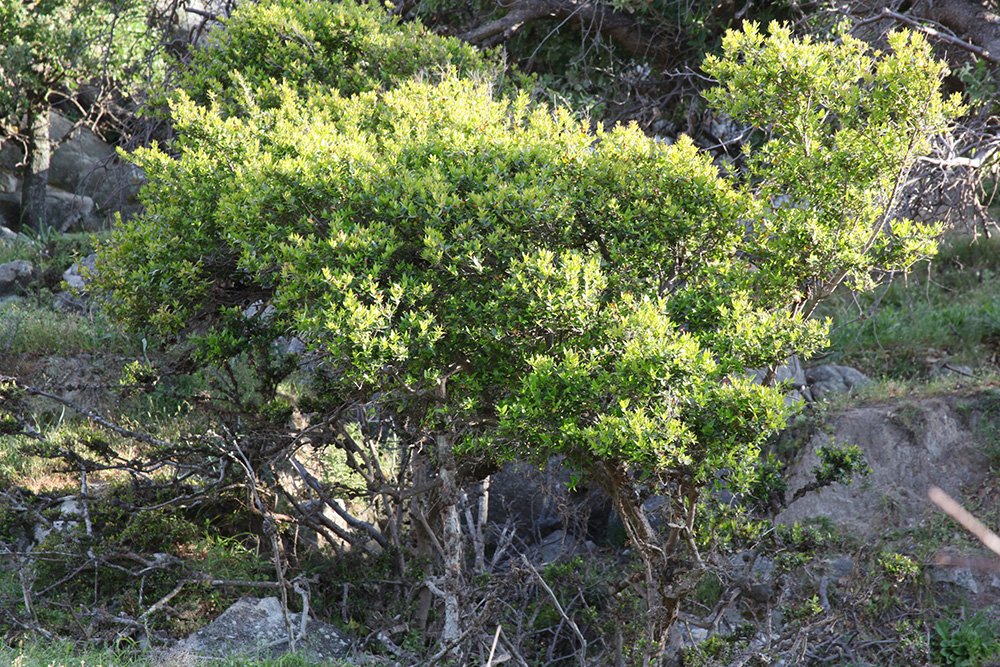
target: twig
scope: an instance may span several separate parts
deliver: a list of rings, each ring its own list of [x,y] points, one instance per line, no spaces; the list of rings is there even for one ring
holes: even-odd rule
[[[580,665],[586,665],[586,655],[587,641],[580,630],[577,624],[567,615],[554,592],[537,570],[523,554],[522,559],[523,564],[536,579],[552,601],[557,611],[563,620],[572,630],[580,643],[580,647],[577,653]]]
[[[486,667],[492,667],[496,649],[499,638],[502,626],[499,623],[495,632],[487,662]]]

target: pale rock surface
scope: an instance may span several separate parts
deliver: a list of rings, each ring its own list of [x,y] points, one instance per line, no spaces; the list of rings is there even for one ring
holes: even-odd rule
[[[280,601],[276,597],[258,598],[245,597],[239,600],[208,625],[182,640],[166,653],[163,662],[168,665],[199,664],[200,660],[247,656],[276,657],[289,651],[286,624]],[[351,653],[351,643],[337,628],[311,618],[307,623],[305,635],[297,639],[297,649],[310,659],[320,661],[343,658]],[[297,634],[300,630],[301,613],[290,613],[292,628]]]
[[[805,380],[814,399],[819,399],[825,396],[836,393],[846,393],[870,384],[871,380],[861,372],[851,367],[838,365],[823,365],[805,370]]]
[[[13,193],[19,189],[19,183],[17,178],[12,173],[0,172],[0,193]]]

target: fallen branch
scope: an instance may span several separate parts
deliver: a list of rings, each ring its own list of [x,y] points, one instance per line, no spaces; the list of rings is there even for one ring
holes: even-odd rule
[[[620,46],[634,55],[653,58],[662,61],[667,60],[670,41],[663,35],[650,31],[633,17],[603,4],[578,0],[522,0],[511,6],[507,14],[500,18],[468,31],[459,37],[463,40],[479,46],[493,46],[509,39],[527,23],[544,19],[563,19],[587,30],[594,30],[609,37]]]
[[[987,61],[996,64],[1000,64],[1000,57],[992,54],[990,50],[976,45],[947,32],[928,26],[918,20],[885,7],[880,14],[858,23],[863,24],[886,19],[893,20],[906,25],[933,38],[937,39],[974,54]]]

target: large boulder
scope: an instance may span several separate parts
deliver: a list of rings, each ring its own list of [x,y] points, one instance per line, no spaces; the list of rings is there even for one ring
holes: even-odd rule
[[[102,212],[125,209],[135,205],[135,197],[142,182],[142,173],[137,168],[122,161],[118,156],[114,147],[103,140],[86,127],[76,127],[60,114],[53,114],[50,134],[54,141],[61,142],[52,155],[49,173],[49,184],[76,195],[86,197],[93,201],[97,211]]]
[[[12,230],[20,230],[20,195],[11,193],[0,193],[0,226],[8,228]]]
[[[0,137],[0,170],[8,172],[14,172],[17,167],[23,160],[24,154],[23,147],[17,142],[11,139]]]
[[[328,662],[348,656],[352,649],[350,640],[335,627],[314,619],[307,619],[303,634],[302,613],[289,613],[287,621],[279,599],[272,597],[259,599],[247,597],[239,600],[208,625],[178,643],[168,652],[163,661],[169,665],[197,664],[203,659],[225,659],[256,656],[264,658],[275,658],[289,651],[288,623],[296,635],[296,649],[309,659],[319,662]]]
[[[831,364],[818,366],[805,371],[805,380],[814,399],[819,399],[832,394],[852,392],[871,383],[870,379],[859,371],[851,367]]]
[[[59,232],[96,231],[102,228],[106,222],[97,213],[94,200],[89,197],[75,194],[50,186],[46,192],[46,212],[48,225]],[[21,192],[0,194],[0,215],[4,220],[1,224],[16,229],[20,229],[20,208]]]
[[[571,484],[571,472],[554,456],[544,468],[524,463],[510,463],[491,476],[489,490],[489,522],[494,528],[492,538],[509,525],[514,531],[516,541],[520,544],[537,544],[556,531],[566,531],[572,535],[594,539],[600,541],[605,538],[611,513],[611,500],[600,489]]]
[[[849,533],[863,539],[878,537],[887,530],[902,530],[918,526],[932,509],[926,493],[932,485],[940,487],[955,497],[962,498],[964,489],[975,489],[990,472],[988,458],[977,441],[979,419],[974,400],[951,397],[938,397],[888,404],[874,404],[851,408],[832,415],[808,437],[806,444],[789,466],[787,496],[790,500],[797,491],[815,480],[813,469],[820,463],[816,451],[822,446],[852,444],[861,447],[871,469],[870,475],[849,485],[836,484],[811,492],[792,502],[777,517],[778,522],[786,524],[824,516]]]
[[[20,186],[18,180],[12,172],[0,171],[0,193],[12,193],[18,190]]]

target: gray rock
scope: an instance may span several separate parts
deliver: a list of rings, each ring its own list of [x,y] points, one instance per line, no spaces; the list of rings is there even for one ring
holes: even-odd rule
[[[0,225],[13,231],[20,229],[20,195],[12,193],[0,193]]]
[[[842,555],[844,556],[834,557],[829,560],[827,564],[827,572],[834,581],[840,581],[850,576],[854,573],[855,566],[854,559],[848,555]]]
[[[60,232],[87,231],[98,231],[105,222],[97,215],[93,199],[61,190],[50,186],[46,193],[46,208],[47,222],[50,227]],[[20,193],[0,194],[0,217],[18,229],[20,217]]]
[[[798,356],[792,356],[783,364],[776,368],[774,378],[777,383],[787,383],[794,389],[799,389],[807,384],[805,372]],[[769,369],[755,369],[751,371],[753,379],[757,382],[762,382],[767,375]]]
[[[227,658],[252,655],[275,658],[289,651],[289,645],[285,620],[280,601],[274,597],[262,598],[244,598],[236,602],[211,623],[178,643],[169,651],[165,659],[169,664],[185,656],[212,658]],[[336,628],[320,621],[309,619],[304,634],[296,640],[296,648],[310,660],[327,661],[345,657],[351,652],[351,642]],[[295,633],[299,633],[302,619],[300,613],[290,613],[289,617]]]
[[[855,444],[861,448],[871,469],[869,476],[846,485],[836,484],[808,493],[788,505],[775,519],[786,524],[825,516],[855,538],[864,540],[879,535],[885,530],[903,530],[921,525],[932,506],[927,499],[928,487],[935,485],[961,499],[963,485],[973,489],[990,473],[987,457],[976,441],[972,416],[959,403],[966,399],[935,397],[916,401],[869,405],[845,409],[832,415],[808,437],[807,443],[787,468],[787,497],[791,501],[796,491],[815,480],[813,469],[820,462],[816,453],[819,447]]]
[[[966,568],[948,567],[934,567],[931,571],[931,580],[935,583],[947,583],[964,589],[975,595],[979,594],[980,587],[975,575],[972,571]]]
[[[31,262],[26,260],[14,260],[0,265],[0,295],[8,295],[12,294],[29,283],[34,276],[35,268]]]
[[[777,578],[776,566],[773,560],[748,551],[743,553],[732,556],[729,561],[733,567],[742,571],[738,578],[738,583],[742,590],[752,599],[759,602],[766,602],[772,599],[776,591],[775,587]]]
[[[62,274],[63,279],[70,289],[78,293],[84,292],[87,284],[96,266],[97,253],[92,253],[75,263]]]
[[[19,234],[11,229],[5,226],[0,226],[0,240],[7,241],[13,241],[19,239]]]
[[[103,225],[102,219],[96,215],[96,208],[93,198],[68,192],[55,188],[49,187],[46,194],[46,213],[49,225],[60,232],[93,231],[99,230]]]
[[[13,174],[5,172],[0,172],[0,193],[11,193],[16,192],[19,188],[19,183],[17,178]]]
[[[805,378],[813,398],[818,400],[824,396],[835,393],[845,393],[869,384],[871,380],[861,372],[848,366],[832,365],[824,365],[805,370]]]
[[[580,540],[562,530],[557,530],[549,534],[537,545],[530,550],[528,557],[532,563],[539,566],[549,564],[571,556],[591,554],[596,547],[592,542]]]
[[[601,539],[605,537],[611,512],[610,501],[605,493],[596,488],[569,488],[571,473],[556,456],[543,468],[523,463],[511,463],[490,477],[489,520],[494,529],[490,531],[490,540],[509,522],[514,529],[518,540],[527,544],[536,544],[554,530],[566,530],[571,534]]]
[[[957,377],[955,378],[964,377],[971,378],[976,376],[973,370],[970,366],[952,364],[944,361],[943,363],[935,364],[930,371],[930,377],[934,378]]]
[[[99,211],[119,209],[133,202],[142,182],[142,171],[124,162],[117,156],[115,148],[103,140],[86,127],[77,127],[59,114],[53,114],[50,134],[55,139],[63,142],[52,155],[49,173],[49,183],[66,191],[93,199]]]
[[[22,146],[18,143],[8,138],[0,138],[0,170],[13,172],[23,160],[24,154]]]

